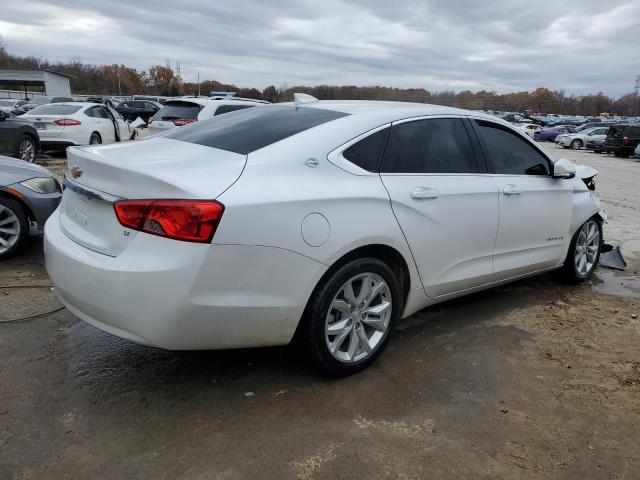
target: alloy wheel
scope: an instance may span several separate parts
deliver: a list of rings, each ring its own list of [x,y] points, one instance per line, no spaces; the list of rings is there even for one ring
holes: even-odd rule
[[[19,158],[32,164],[35,160],[36,155],[34,143],[30,140],[25,138],[20,142],[19,149]]]
[[[583,225],[578,236],[575,248],[574,259],[576,270],[578,274],[584,277],[589,273],[595,264],[600,246],[600,232],[597,224],[594,220],[590,220]]]
[[[4,253],[13,247],[19,239],[21,226],[18,218],[12,210],[0,204],[0,253]]]
[[[573,140],[570,145],[571,149],[578,150],[581,148],[582,148],[582,142],[579,140]]]
[[[392,311],[392,299],[390,289],[382,277],[373,273],[362,273],[353,277],[343,284],[334,297],[329,307],[325,323],[325,338],[328,349],[334,358],[345,363],[356,363],[366,358],[377,350],[389,328]]]

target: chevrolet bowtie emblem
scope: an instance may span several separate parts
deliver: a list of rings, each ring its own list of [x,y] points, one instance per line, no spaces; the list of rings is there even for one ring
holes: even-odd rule
[[[73,178],[77,178],[81,177],[83,172],[79,167],[75,166],[71,168],[71,173],[73,177]]]

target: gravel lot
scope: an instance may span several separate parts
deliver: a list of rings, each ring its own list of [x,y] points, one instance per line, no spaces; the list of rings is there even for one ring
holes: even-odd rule
[[[589,285],[561,286],[545,275],[432,307],[400,323],[388,350],[372,368],[351,378],[331,382],[315,376],[289,348],[215,352],[170,352],[135,345],[98,331],[59,306],[42,265],[41,241],[35,239],[23,255],[0,265],[0,402],[0,479],[87,478],[227,479],[254,478],[546,478],[569,479],[640,478],[640,275],[640,160],[606,157],[582,151],[561,151],[546,143],[552,154],[595,167],[602,173],[595,179],[610,216],[604,238],[621,247],[630,267],[623,274],[600,268]],[[64,158],[45,158],[49,167],[60,173],[66,168]],[[51,311],[32,320],[16,320]]]

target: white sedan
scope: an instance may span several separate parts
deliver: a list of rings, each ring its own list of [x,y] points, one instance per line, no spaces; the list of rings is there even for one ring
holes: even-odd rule
[[[606,139],[607,133],[610,127],[595,127],[575,133],[571,133],[558,135],[555,139],[555,143],[557,147],[570,148],[576,150],[578,150],[586,146],[589,141],[598,141]]]
[[[524,133],[530,137],[533,138],[534,134],[536,131],[540,131],[544,128],[537,124],[529,123],[531,124],[519,124],[515,125],[517,129],[521,130]]]
[[[360,101],[320,101],[298,94],[295,104],[271,105],[230,113],[139,142],[80,149],[70,148],[62,204],[45,226],[46,267],[61,300],[76,316],[107,332],[138,343],[170,349],[220,349],[288,344],[296,336],[320,370],[332,375],[347,375],[366,367],[383,351],[397,321],[426,306],[554,269],[570,283],[587,280],[598,264],[605,218],[591,180],[597,171],[562,160],[554,161],[530,139],[496,117],[446,107],[407,103]]]
[[[35,108],[20,117],[32,121],[38,133],[43,149],[60,147],[89,145],[113,143],[130,139],[131,135],[128,122],[123,119],[120,114],[112,108],[102,104],[83,102],[56,103],[46,104]]]

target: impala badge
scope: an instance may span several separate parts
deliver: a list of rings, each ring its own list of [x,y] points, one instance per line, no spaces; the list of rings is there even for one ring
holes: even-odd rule
[[[81,177],[83,172],[79,167],[75,166],[71,168],[71,173],[73,177],[73,178],[77,178]]]

